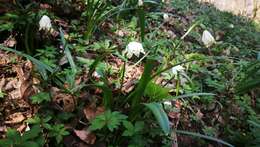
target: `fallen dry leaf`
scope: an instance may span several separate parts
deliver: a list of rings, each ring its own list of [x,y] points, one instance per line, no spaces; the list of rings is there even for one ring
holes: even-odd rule
[[[105,110],[105,108],[101,106],[99,107],[94,107],[96,106],[92,104],[90,105],[86,107],[85,106],[84,112],[85,116],[89,121],[93,119],[98,115],[102,114]]]
[[[3,42],[4,46],[9,47],[14,47],[17,43],[17,42],[13,36],[9,36],[4,42],[4,44]]]
[[[71,112],[74,111],[77,104],[77,102],[74,96],[70,95],[71,94],[63,93],[62,91],[55,87],[52,87],[51,90],[52,95],[53,99],[53,103],[54,102],[60,106],[63,110],[63,111],[67,112]]]
[[[96,140],[96,136],[92,133],[90,131],[84,130],[74,130],[74,133],[83,141],[88,144],[94,144]]]
[[[6,132],[7,131],[7,127],[5,126],[0,126],[0,132]]]
[[[21,112],[17,112],[17,113],[12,114],[8,116],[7,121],[5,121],[5,124],[16,124],[21,122],[26,119],[22,113]]]

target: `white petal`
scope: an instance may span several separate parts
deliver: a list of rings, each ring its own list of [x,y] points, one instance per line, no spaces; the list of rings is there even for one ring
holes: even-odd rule
[[[162,103],[165,105],[172,106],[172,103],[170,101],[166,101]]]
[[[143,6],[143,0],[138,0],[138,6]]]
[[[172,70],[172,74],[175,75],[179,74],[177,73],[179,72],[183,72],[185,68],[180,65],[178,65],[174,67],[170,70]]]
[[[204,31],[202,35],[202,41],[206,47],[210,47],[211,46],[215,43],[215,39],[214,38],[209,31],[205,30]]]
[[[45,30],[49,31],[52,27],[51,23],[51,19],[46,15],[42,16],[42,17],[39,22],[39,30]]]
[[[124,53],[126,52],[127,53],[127,57],[130,58],[131,58],[133,54],[138,57],[140,56],[140,53],[144,53],[145,54],[143,47],[141,43],[137,42],[133,41],[135,42],[130,42],[127,46],[125,50],[122,52]]]
[[[164,12],[163,17],[164,21],[169,21],[169,15],[165,13]]]

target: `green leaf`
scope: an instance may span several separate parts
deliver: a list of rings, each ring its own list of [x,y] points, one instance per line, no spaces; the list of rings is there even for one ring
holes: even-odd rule
[[[123,124],[126,129],[123,133],[122,136],[133,136],[135,132],[135,129],[132,123],[128,121],[124,121]]]
[[[143,7],[140,7],[137,11],[139,18],[139,22],[141,33],[141,37],[142,41],[144,41],[145,33],[145,12]]]
[[[145,95],[152,99],[153,100],[160,100],[164,99],[168,97],[170,97],[169,91],[170,90],[159,85],[152,82],[152,81],[150,82],[149,82],[145,90]]]
[[[213,141],[226,145],[230,147],[232,147],[234,146],[222,140],[212,137],[204,135],[198,133],[188,132],[189,131],[176,130],[176,133],[187,135],[193,136],[197,137],[202,138]]]
[[[34,125],[36,126],[33,126],[30,130],[25,132],[22,137],[22,140],[25,141],[36,138],[37,137],[38,137],[42,130],[39,125]]]
[[[0,142],[0,147],[8,147],[13,146],[14,142],[12,140],[8,139],[1,139]]]
[[[60,143],[62,140],[64,135],[65,136],[69,135],[69,134],[68,130],[67,132],[66,129],[63,124],[57,124],[53,126],[49,129],[49,136],[51,137],[55,137],[57,143]]]
[[[4,94],[5,95],[1,90],[0,88],[0,98],[4,98]]]
[[[22,143],[18,146],[21,147],[39,147],[41,146],[37,143],[32,141],[27,141]]]
[[[112,112],[109,110],[104,113],[105,114],[98,115],[95,119],[91,121],[91,125],[90,125],[89,129],[93,131],[101,129],[105,127],[105,126],[112,132],[115,130],[113,129],[117,129],[121,123],[125,120],[126,120],[127,116],[116,111]]]
[[[15,141],[17,141],[17,138],[19,141],[21,137],[19,133],[19,132],[14,129],[8,129],[7,134],[6,134],[8,139]]]
[[[137,121],[135,124],[134,129],[135,127],[135,131],[136,133],[142,131],[144,129],[144,125],[145,125],[143,121]]]
[[[32,118],[28,118],[26,121],[27,123],[32,124],[40,124],[41,122],[41,121],[40,117],[36,115],[37,116],[35,116]]]
[[[175,99],[173,100],[184,98],[198,96],[215,96],[215,94],[211,93],[189,93],[191,94],[186,94],[177,96],[173,96],[165,97],[166,102],[168,100],[170,100]]]
[[[138,84],[135,91],[134,91],[129,95],[127,99],[132,99],[131,105],[132,109],[134,109],[140,104],[141,100],[142,97],[145,91],[146,87],[150,81],[151,80],[152,70],[154,66],[153,65],[153,60],[148,59],[145,65],[144,70],[144,71]],[[137,112],[133,111],[131,112],[135,113]]]
[[[109,86],[108,84],[108,80],[106,78],[102,78],[102,82],[103,80],[102,84],[96,84],[96,86],[102,89],[103,93],[103,104],[105,107],[105,109],[110,109],[112,107],[113,101],[113,94],[112,90]]]
[[[35,104],[39,104],[43,102],[47,102],[51,101],[51,98],[49,93],[43,92],[41,92],[31,97],[32,103]]]
[[[147,107],[152,111],[158,122],[160,126],[161,127],[165,134],[170,134],[170,123],[168,117],[166,113],[163,109],[161,104],[157,103],[149,103],[147,104],[143,104]]]

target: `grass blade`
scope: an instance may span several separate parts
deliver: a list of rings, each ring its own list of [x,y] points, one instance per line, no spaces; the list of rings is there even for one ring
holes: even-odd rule
[[[214,141],[225,145],[230,147],[234,147],[234,146],[222,140],[209,136],[204,135],[202,134],[196,133],[185,131],[180,130],[176,130],[176,133],[187,135],[193,136],[205,139],[212,141]]]

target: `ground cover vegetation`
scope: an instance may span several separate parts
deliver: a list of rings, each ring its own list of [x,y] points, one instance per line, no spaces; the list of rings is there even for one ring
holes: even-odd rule
[[[259,97],[260,37],[260,25],[243,16],[235,16],[226,12],[220,12],[211,5],[205,3],[200,4],[194,0],[44,0],[1,0],[0,5],[0,124],[0,146],[7,147],[33,147],[48,146],[83,147],[87,146],[114,147],[128,146],[133,147],[156,146],[255,146],[260,146],[260,101]]]

